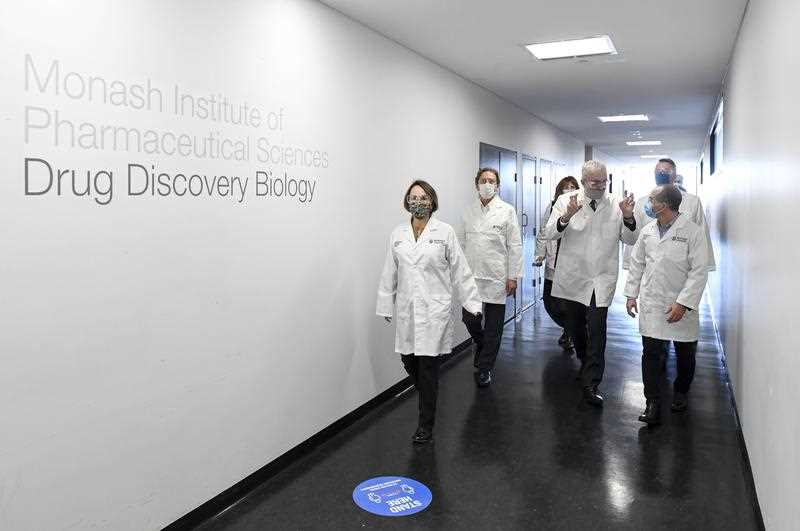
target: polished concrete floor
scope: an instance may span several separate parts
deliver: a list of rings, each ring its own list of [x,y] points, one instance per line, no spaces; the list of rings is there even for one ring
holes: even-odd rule
[[[435,443],[420,447],[409,442],[416,425],[417,395],[411,390],[367,415],[300,461],[291,465],[249,496],[201,528],[209,530],[368,529],[586,529],[750,530],[759,528],[723,368],[708,315],[704,312],[696,375],[690,396],[690,410],[680,415],[665,411],[663,425],[649,429],[636,420],[644,405],[640,369],[641,344],[634,321],[626,316],[619,295],[609,315],[606,377],[601,387],[606,404],[601,411],[581,403],[579,384],[573,380],[579,362],[555,344],[560,332],[539,306],[524,313],[520,321],[507,325],[492,387],[477,390],[472,379],[471,353],[454,360],[442,374]],[[352,503],[351,492],[363,480],[382,475],[405,475],[429,485],[434,500],[426,511],[402,518],[379,517],[362,511]],[[674,378],[674,356],[670,356],[667,377]],[[667,400],[672,391],[664,379]]]

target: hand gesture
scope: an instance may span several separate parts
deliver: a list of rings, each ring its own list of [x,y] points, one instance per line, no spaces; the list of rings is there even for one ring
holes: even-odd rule
[[[545,258],[546,257],[541,256],[537,256],[534,258],[533,265],[537,267],[541,267],[544,262]]]
[[[568,222],[584,205],[578,203],[577,195],[572,195],[567,205],[567,209],[565,213],[562,217],[564,222]]]
[[[674,303],[668,307],[665,312],[667,316],[667,322],[674,323],[680,321],[683,317],[687,309],[682,305],[678,303]]]
[[[623,217],[629,219],[634,216],[634,211],[635,203],[633,193],[629,194],[625,191],[623,200],[619,203],[619,207],[623,214]]]
[[[636,317],[638,311],[637,298],[628,298],[626,305],[626,310],[629,316]]]
[[[506,284],[506,292],[507,296],[511,296],[512,294],[516,293],[517,287],[517,280],[513,279],[507,279]]]

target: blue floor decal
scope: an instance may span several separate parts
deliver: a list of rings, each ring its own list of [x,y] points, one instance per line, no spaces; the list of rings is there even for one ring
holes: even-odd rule
[[[373,478],[363,482],[356,487],[353,492],[353,501],[361,508],[374,514],[385,516],[404,516],[414,514],[424,510],[430,505],[432,498],[431,491],[424,485],[412,479],[393,476],[386,476]]]

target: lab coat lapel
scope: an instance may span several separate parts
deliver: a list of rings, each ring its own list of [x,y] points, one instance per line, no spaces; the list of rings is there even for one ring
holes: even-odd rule
[[[659,245],[665,242],[670,241],[670,237],[674,235],[676,230],[682,229],[686,222],[686,218],[684,214],[681,214],[675,219],[673,223],[665,233],[663,237],[660,237],[660,233],[657,220],[654,224],[655,234],[659,239]]]

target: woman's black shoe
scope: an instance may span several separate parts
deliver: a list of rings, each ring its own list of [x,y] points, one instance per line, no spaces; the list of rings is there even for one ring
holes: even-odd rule
[[[422,444],[433,441],[432,432],[422,427],[418,427],[418,428],[412,438],[413,443]]]

